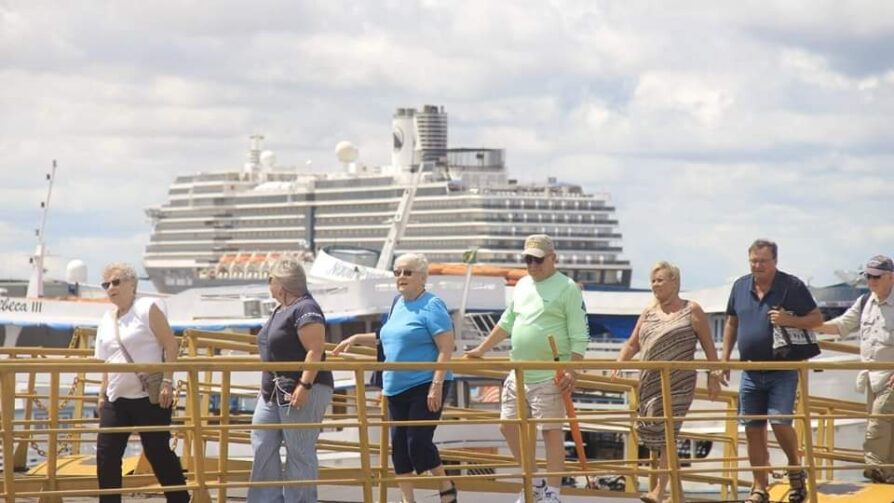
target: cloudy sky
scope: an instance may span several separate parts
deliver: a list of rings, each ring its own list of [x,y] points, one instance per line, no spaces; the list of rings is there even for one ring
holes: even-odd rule
[[[54,158],[60,163],[48,227],[53,272],[70,257],[87,261],[94,281],[102,263],[121,259],[138,263],[151,229],[143,208],[163,203],[168,184],[179,174],[241,167],[251,132],[262,132],[282,165],[311,163],[315,169],[336,170],[333,147],[342,138],[356,142],[367,165],[389,162],[391,114],[396,107],[440,104],[450,113],[451,145],[505,147],[511,172],[522,180],[537,181],[548,173],[611,196],[618,209],[626,256],[634,264],[634,286],[646,286],[648,265],[664,258],[682,267],[684,288],[715,286],[747,271],[745,248],[755,237],[769,237],[780,243],[780,267],[820,285],[836,282],[835,269],[856,269],[869,255],[894,252],[891,179],[894,174],[894,1],[673,2],[673,9],[661,10],[662,2],[610,1],[237,1],[67,2],[0,0],[0,277],[26,276],[45,187],[44,176]]]

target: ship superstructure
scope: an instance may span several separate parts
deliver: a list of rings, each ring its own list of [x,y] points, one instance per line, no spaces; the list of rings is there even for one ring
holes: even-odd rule
[[[423,109],[401,108],[393,115],[393,148],[391,165],[371,167],[357,162],[357,148],[347,142],[340,142],[335,151],[343,166],[338,173],[312,173],[303,168],[277,166],[273,153],[261,150],[262,136],[253,136],[248,161],[241,170],[180,176],[171,184],[166,204],[146,210],[154,226],[144,257],[145,268],[159,292],[175,292],[191,287],[263,282],[271,262],[287,253],[310,261],[320,248],[354,249],[362,260],[363,250],[380,250],[394,223],[397,208],[409,184],[417,183],[404,235],[393,247],[394,254],[414,251],[425,253],[431,262],[462,262],[464,252],[476,247],[478,262],[503,267],[522,267],[520,252],[526,235],[545,232],[554,238],[559,254],[559,269],[588,287],[629,287],[631,272],[630,263],[623,259],[618,221],[608,194],[588,194],[579,186],[550,178],[540,185],[519,183],[507,174],[504,149],[447,147],[448,125],[445,109],[427,105]]]

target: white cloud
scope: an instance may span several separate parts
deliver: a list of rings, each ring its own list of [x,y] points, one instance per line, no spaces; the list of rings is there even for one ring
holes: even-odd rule
[[[626,254],[636,266],[635,281],[644,286],[647,265],[662,257],[680,262],[688,286],[712,285],[744,271],[744,249],[753,238],[766,235],[781,242],[783,264],[793,272],[833,282],[832,270],[856,265],[874,252],[894,252],[894,233],[884,217],[889,199],[885,176],[892,164],[890,121],[894,108],[894,65],[885,41],[894,41],[894,4],[879,2],[678,2],[666,10],[649,3],[572,1],[426,2],[265,2],[251,7],[225,0],[212,9],[200,2],[139,4],[12,2],[0,3],[0,167],[3,222],[0,254],[28,253],[44,192],[43,173],[55,157],[61,164],[51,219],[50,248],[87,259],[93,272],[107,260],[138,260],[150,230],[142,209],[163,202],[168,185],[177,174],[237,168],[243,163],[248,135],[261,131],[284,165],[312,161],[315,169],[338,169],[331,151],[338,140],[350,139],[361,147],[361,160],[373,165],[389,161],[389,119],[395,107],[442,103],[450,114],[453,145],[505,147],[513,178],[538,181],[549,175],[611,193],[618,207]]]

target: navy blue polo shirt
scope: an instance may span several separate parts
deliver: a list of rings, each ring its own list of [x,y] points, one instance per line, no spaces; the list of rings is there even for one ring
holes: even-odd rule
[[[730,293],[726,314],[736,316],[738,324],[737,333],[737,342],[741,361],[770,361],[774,359],[772,354],[773,332],[768,313],[772,308],[780,306],[798,316],[803,316],[814,310],[817,306],[806,285],[797,277],[777,270],[775,277],[769,290],[760,301],[754,288],[754,280],[751,274],[739,278],[734,284]]]
[[[257,335],[257,342],[261,359],[266,362],[277,361],[303,362],[307,355],[307,351],[298,337],[298,330],[307,325],[318,323],[325,325],[325,317],[319,305],[311,295],[307,293],[290,306],[280,306],[272,313],[270,318]],[[270,401],[274,385],[273,381],[274,377],[273,372],[264,371],[262,375],[261,392],[265,401]],[[314,382],[333,387],[333,377],[330,371],[322,370],[317,372]],[[300,380],[304,371],[277,371],[278,375]],[[321,361],[326,360],[324,351]]]

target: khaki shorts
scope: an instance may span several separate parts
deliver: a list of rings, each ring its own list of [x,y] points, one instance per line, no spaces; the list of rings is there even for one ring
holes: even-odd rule
[[[552,379],[543,382],[525,385],[525,391],[528,404],[528,416],[536,419],[546,419],[565,418],[566,414],[561,391],[554,381]],[[501,396],[501,419],[516,419],[518,415],[518,400],[514,373],[510,373],[509,377],[504,381]],[[562,429],[564,423],[552,422],[550,423],[537,423],[537,430],[553,430]]]

